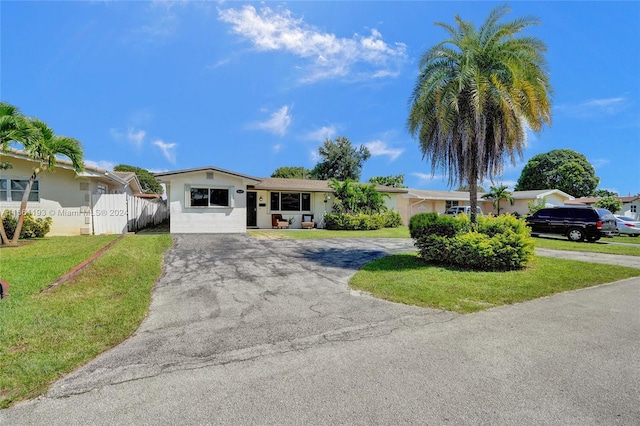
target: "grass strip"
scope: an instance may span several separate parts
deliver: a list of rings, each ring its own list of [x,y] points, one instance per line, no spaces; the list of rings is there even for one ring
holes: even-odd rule
[[[566,239],[542,237],[537,237],[533,239],[536,247],[560,250],[578,251],[611,254],[634,256],[640,256],[640,245],[634,246],[607,244],[607,242],[613,241],[618,243],[618,238],[624,239],[620,242],[627,242],[636,238],[613,237],[615,239],[606,238],[595,243],[577,242],[571,242]]]
[[[396,228],[384,228],[379,230],[361,231],[327,230],[326,229],[294,230],[248,230],[247,233],[257,239],[319,239],[342,238],[410,238],[408,227],[403,226]]]
[[[169,235],[128,235],[69,281],[49,292],[39,293],[53,278],[43,277],[44,273],[30,274],[25,269],[23,278],[14,271],[7,279],[13,279],[10,298],[0,303],[0,409],[18,400],[35,397],[45,392],[52,382],[127,338],[135,331],[146,314],[150,303],[151,289],[161,272],[162,256],[172,243]],[[45,239],[13,250],[25,249],[25,257],[40,252],[36,269],[46,269],[47,265],[62,261],[64,251]],[[84,259],[89,257],[95,250],[85,253]],[[84,238],[70,237],[82,243]],[[4,272],[5,257],[1,255]],[[77,258],[72,264],[78,264]]]
[[[632,277],[640,276],[640,270],[633,268],[543,257],[537,257],[525,270],[504,272],[478,272],[428,265],[413,252],[383,257],[366,265],[350,280],[351,287],[368,292],[376,297],[395,302],[463,313],[469,313],[507,304],[511,304],[551,295],[560,292],[588,287]]]

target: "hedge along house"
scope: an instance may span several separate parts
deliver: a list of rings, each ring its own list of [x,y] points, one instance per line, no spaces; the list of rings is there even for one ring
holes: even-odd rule
[[[291,228],[301,228],[302,216],[313,216],[316,227],[324,228],[323,216],[325,212],[331,212],[333,205],[333,191],[328,185],[327,181],[299,179],[257,178],[213,167],[200,168],[156,173],[156,179],[165,184],[170,210],[170,233],[243,233],[248,229],[272,229],[272,215],[277,214],[286,220],[292,219]],[[388,209],[397,209],[397,197],[407,190],[377,186],[378,191],[389,194],[385,202]]]
[[[62,159],[57,159],[55,169],[39,174],[30,192],[27,210],[37,218],[51,217],[53,220],[49,236],[58,236],[90,234],[96,233],[96,224],[116,215],[124,218],[125,226],[127,217],[127,205],[112,206],[105,215],[96,216],[95,203],[105,194],[135,194],[141,192],[140,184],[136,176],[120,176],[116,173],[87,165],[82,173],[75,173],[70,162]],[[23,151],[13,150],[0,152],[0,161],[10,163],[12,168],[0,171],[0,211],[11,210],[17,215],[27,181],[38,164]],[[124,230],[118,229],[112,233],[122,232]]]

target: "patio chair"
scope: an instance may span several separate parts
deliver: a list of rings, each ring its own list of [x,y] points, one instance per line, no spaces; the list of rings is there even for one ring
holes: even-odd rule
[[[272,228],[276,229],[285,228],[289,228],[289,222],[283,218],[281,214],[272,214]]]
[[[315,225],[314,218],[313,214],[303,214],[302,216],[301,227],[304,229],[313,229]]]

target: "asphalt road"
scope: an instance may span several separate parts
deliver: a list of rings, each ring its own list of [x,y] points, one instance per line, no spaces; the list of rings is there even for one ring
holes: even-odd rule
[[[361,265],[385,254],[412,250],[411,240],[351,240],[257,241],[245,235],[180,235],[165,259],[165,271],[154,291],[150,314],[133,337],[53,385],[47,396],[0,411],[0,424],[84,425],[89,424],[479,424],[640,425],[640,279],[631,279],[468,315],[411,307],[382,301],[348,290],[347,281]]]

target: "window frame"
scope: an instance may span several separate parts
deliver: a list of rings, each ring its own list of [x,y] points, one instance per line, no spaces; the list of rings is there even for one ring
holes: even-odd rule
[[[294,191],[269,191],[270,210],[273,212],[300,213],[307,212],[312,213],[312,192]],[[285,194],[290,195],[297,195],[298,199],[298,210],[289,210],[291,209],[283,210],[282,207],[283,207],[282,202]],[[304,209],[304,207],[308,207],[308,209]]]
[[[186,208],[193,209],[230,209],[235,207],[233,192],[234,187],[230,186],[220,186],[200,185],[196,184],[194,185],[186,185],[185,196],[185,202]],[[207,205],[192,205],[192,190],[207,191]],[[211,195],[212,191],[227,191],[227,205],[211,204]]]
[[[24,182],[25,187],[29,179],[11,178],[0,178],[0,182],[4,182],[5,187],[3,189],[0,184],[0,202],[7,202],[5,203],[15,202],[20,203],[22,200],[22,195],[19,196],[18,199],[14,199],[13,193],[20,193],[24,194],[24,189],[20,190],[13,189],[12,182]],[[40,192],[40,180],[35,180],[30,191],[28,203],[38,203],[41,201]],[[2,199],[2,195],[4,195],[4,199]],[[33,196],[37,199],[32,199]]]

